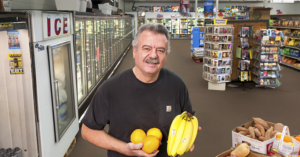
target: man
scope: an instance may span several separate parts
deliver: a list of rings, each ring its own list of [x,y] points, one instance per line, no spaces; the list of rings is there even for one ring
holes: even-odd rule
[[[139,156],[156,156],[163,157],[167,156],[167,141],[170,126],[174,117],[184,111],[194,114],[189,97],[187,89],[183,81],[179,76],[163,67],[167,59],[168,54],[170,51],[170,47],[168,30],[162,24],[146,24],[139,28],[137,34],[132,43],[133,47],[133,57],[135,60],[135,65],[134,67],[114,76],[103,83],[97,91],[83,120],[83,124],[81,132],[84,139],[101,148],[108,149],[108,157]],[[154,127],[158,128],[163,132],[163,137],[159,150],[152,154],[147,154],[141,150],[143,144],[134,144],[130,142],[130,135],[136,129],[141,129],[146,131]],[[109,129],[108,134],[102,129],[109,123]],[[193,151],[194,147],[190,149]]]

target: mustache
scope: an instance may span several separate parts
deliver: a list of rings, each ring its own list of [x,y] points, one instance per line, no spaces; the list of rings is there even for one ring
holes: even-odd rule
[[[159,64],[159,60],[155,58],[156,59],[149,58],[145,60],[146,63]]]

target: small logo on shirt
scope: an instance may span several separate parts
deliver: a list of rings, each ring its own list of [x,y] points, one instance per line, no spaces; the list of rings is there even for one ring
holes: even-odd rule
[[[171,106],[166,106],[166,112],[171,112],[172,108]]]

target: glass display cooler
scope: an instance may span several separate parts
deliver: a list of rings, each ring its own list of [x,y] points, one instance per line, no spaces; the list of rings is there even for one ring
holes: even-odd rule
[[[18,147],[22,150],[22,157],[36,157],[40,156],[44,157],[63,156],[74,139],[79,130],[78,116],[77,111],[76,87],[75,62],[73,38],[74,31],[73,26],[74,12],[26,11],[20,12],[0,12],[0,36],[2,37],[0,47],[1,54],[0,61],[0,72],[1,82],[6,82],[6,84],[2,84],[0,94],[4,97],[0,101],[5,101],[3,106],[4,110],[0,110],[1,117],[0,130],[2,136],[1,141],[6,141],[1,143],[1,148]],[[7,64],[14,60],[14,64]],[[81,28],[85,27],[81,24]]]
[[[180,34],[180,38],[183,39],[187,39],[188,35],[188,22],[189,24],[188,19],[178,19],[181,21],[179,22],[180,28],[179,32]]]
[[[180,33],[179,20],[180,19],[172,19],[172,27],[171,32],[172,30],[172,34],[171,38],[175,39],[179,39],[180,34],[178,33]]]
[[[148,18],[147,21],[147,23],[157,23],[157,19],[155,18]]]
[[[122,53],[125,49],[131,42],[133,38],[134,30],[134,25],[133,18],[127,16],[123,17],[119,16],[104,16],[103,14],[77,13],[75,16],[75,43],[76,55],[77,87],[77,91],[78,97],[77,97],[79,108],[88,97],[91,92],[94,91],[97,85],[117,60]]]
[[[188,21],[188,39],[191,39],[191,35],[192,33],[191,34],[192,27],[195,27],[196,25],[196,20],[193,18],[189,18]]]
[[[165,26],[168,30],[171,36],[171,33],[172,23],[171,19],[164,19],[164,21],[163,22]]]
[[[164,24],[164,19],[156,19],[156,23],[163,24]]]

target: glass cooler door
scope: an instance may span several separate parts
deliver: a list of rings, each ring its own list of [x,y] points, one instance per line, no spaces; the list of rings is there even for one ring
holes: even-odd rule
[[[171,36],[171,32],[172,24],[171,19],[164,19],[164,24],[167,29],[168,29],[169,33],[170,37]]]
[[[101,21],[101,38],[102,52],[101,50],[102,56],[102,63],[101,61],[102,65],[102,72],[105,73],[107,69],[107,26],[106,21],[107,20],[103,19]]]
[[[86,64],[85,37],[85,22],[83,21],[76,21],[75,26],[75,31],[76,35],[75,37],[76,47],[75,51],[76,63],[77,81],[77,88],[78,106],[82,100],[86,95],[87,91],[86,92],[87,87],[86,80]]]
[[[95,76],[94,55],[94,46],[95,46],[93,30],[93,21],[89,20],[87,21],[86,22],[86,55],[86,59],[87,67],[86,65],[87,75],[87,79],[88,91],[90,91],[93,86],[95,82]]]
[[[100,20],[95,20],[94,23],[95,39],[96,42],[94,43],[96,44],[95,47],[96,48],[95,53],[95,69],[96,81],[97,83],[99,79],[100,79],[102,75],[101,66],[101,55],[100,51],[101,47],[101,37],[100,24]]]
[[[177,19],[172,19],[172,38],[179,38],[179,20]]]
[[[188,30],[188,20],[186,19],[180,19],[180,32],[179,32],[180,34],[180,38],[186,39],[187,38]]]
[[[55,134],[55,142],[59,142],[62,137],[76,117],[75,113],[74,98],[72,84],[72,80],[71,59],[71,45],[69,41],[62,44],[48,46],[48,50],[50,69],[52,96],[52,101],[54,114]]]

